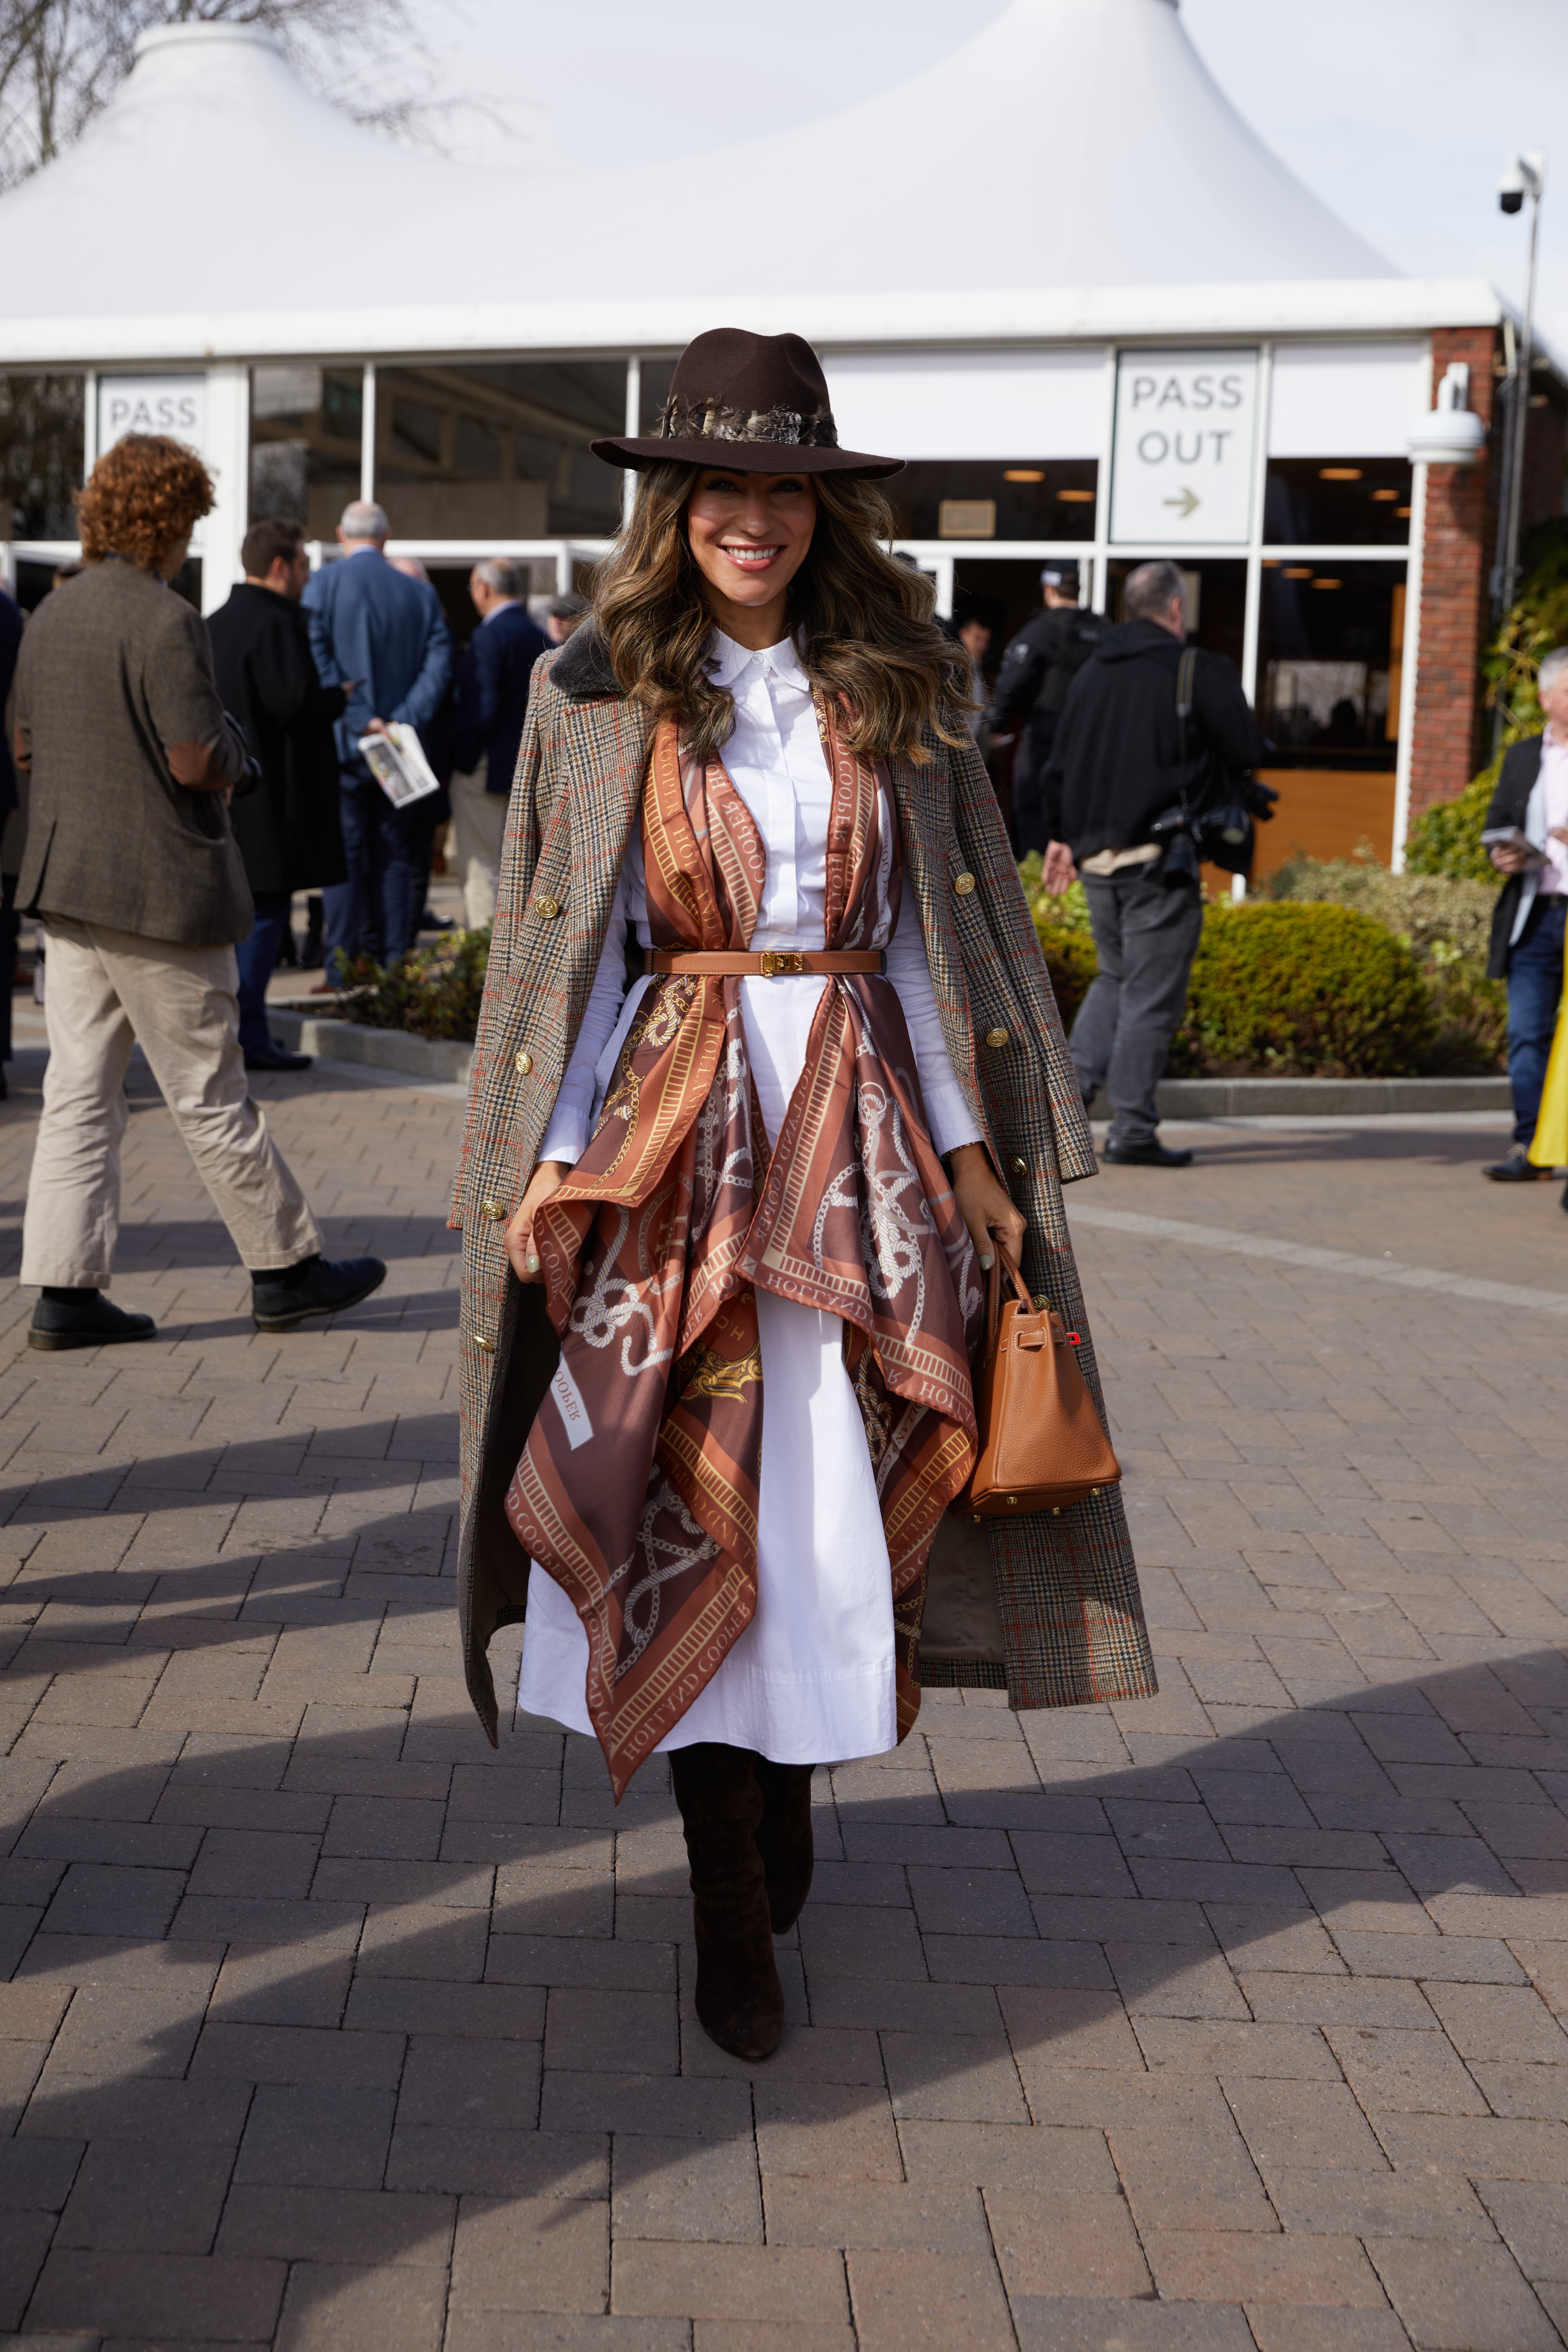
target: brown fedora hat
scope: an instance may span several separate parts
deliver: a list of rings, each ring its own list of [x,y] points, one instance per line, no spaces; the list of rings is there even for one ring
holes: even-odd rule
[[[668,460],[703,467],[728,464],[740,470],[774,474],[838,472],[881,478],[900,471],[905,461],[839,448],[826,379],[814,350],[798,335],[761,336],[738,329],[717,329],[694,338],[678,362],[658,436],[598,439],[589,444],[594,454],[610,464],[642,468]]]

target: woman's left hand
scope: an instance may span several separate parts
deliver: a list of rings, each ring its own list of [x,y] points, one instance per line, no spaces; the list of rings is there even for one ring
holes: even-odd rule
[[[959,1147],[950,1155],[954,1198],[967,1226],[983,1269],[988,1269],[994,1250],[999,1250],[1006,1265],[1017,1270],[1027,1223],[995,1175],[984,1145],[975,1142]]]

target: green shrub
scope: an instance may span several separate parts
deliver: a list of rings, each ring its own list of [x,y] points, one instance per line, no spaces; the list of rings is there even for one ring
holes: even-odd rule
[[[489,928],[447,933],[437,945],[410,953],[395,965],[382,966],[366,957],[351,967],[341,1008],[342,1017],[363,1025],[401,1030],[428,1038],[471,1041],[476,1034],[490,944]]]
[[[1098,969],[1098,959],[1091,933],[1053,925],[1037,913],[1036,926],[1064,1030],[1069,1030]]]
[[[1268,888],[1273,898],[1348,905],[1375,919],[1414,949],[1431,998],[1437,1030],[1424,1066],[1436,1074],[1485,1074],[1503,1067],[1507,1012],[1506,982],[1486,978],[1491,921],[1496,901],[1495,882],[1427,871],[1394,875],[1366,854],[1350,860],[1323,862],[1304,858],[1292,860],[1271,878]]]
[[[1500,768],[1500,755],[1454,799],[1428,806],[1410,825],[1405,863],[1410,874],[1474,880],[1487,885],[1494,894],[1501,880],[1479,841]]]
[[[1283,1076],[1383,1076],[1418,1068],[1435,1042],[1437,1023],[1415,951],[1371,916],[1333,903],[1251,902],[1210,906],[1193,972],[1186,1013],[1172,1054],[1171,1073],[1264,1071]]]
[[[1326,861],[1297,857],[1271,877],[1268,887],[1271,899],[1342,904],[1369,915],[1414,947],[1423,965],[1439,966],[1464,959],[1485,968],[1497,892],[1487,881],[1415,869],[1398,876],[1364,854],[1348,860]]]
[[[1081,883],[1076,882],[1060,898],[1050,898],[1041,886],[1042,857],[1032,851],[1020,865],[1019,872],[1064,1027],[1068,1030],[1099,966],[1087,901]]]

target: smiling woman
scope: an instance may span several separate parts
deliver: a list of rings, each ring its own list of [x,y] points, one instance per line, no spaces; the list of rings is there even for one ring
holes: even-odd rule
[[[1119,1494],[975,1526],[952,1517],[977,1453],[971,1355],[982,1337],[982,1273],[999,1254],[1058,1309],[1095,1380],[1058,1188],[1094,1167],[1080,1097],[994,799],[964,724],[968,658],[932,622],[930,583],[885,551],[889,511],[874,483],[899,461],[841,449],[816,355],[798,337],[701,336],[678,365],[658,434],[596,442],[595,454],[639,474],[632,512],[594,585],[595,616],[538,672],[519,761],[454,1220],[464,1226],[465,1642],[471,1693],[493,1738],[498,1712],[484,1649],[496,1625],[527,1613],[520,1706],[598,1738],[617,1800],[650,1755],[668,1752],[692,1869],[699,2020],[722,2047],[756,2060],[778,2044],[784,2005],[771,1940],[793,1926],[812,1880],[810,1781],[815,1762],[883,1753],[915,1722],[922,1682],[1004,1685],[1017,1706],[1138,1696],[1154,1682]],[[955,1550],[979,1603],[921,1657],[927,1580]]]

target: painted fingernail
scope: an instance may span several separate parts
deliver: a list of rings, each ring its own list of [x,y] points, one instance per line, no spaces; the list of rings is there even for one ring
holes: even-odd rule
[[[525,1260],[526,1270],[531,1274],[540,1270],[541,1259],[536,1254],[530,1254]]]
[[[982,1255],[979,1261],[982,1270],[989,1270],[993,1262],[992,1256],[988,1255]]]

